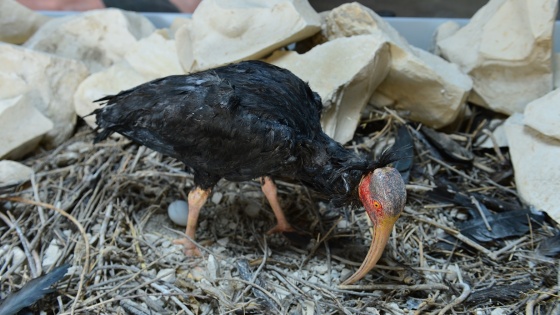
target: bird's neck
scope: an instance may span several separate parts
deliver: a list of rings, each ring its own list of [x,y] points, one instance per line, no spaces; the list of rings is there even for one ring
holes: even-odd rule
[[[375,164],[373,160],[350,149],[345,148],[325,134],[322,135],[309,144],[307,153],[304,162],[304,166],[298,177],[306,185],[323,194],[333,199],[339,199],[341,200],[357,198],[358,194],[357,188],[364,174],[368,173]]]

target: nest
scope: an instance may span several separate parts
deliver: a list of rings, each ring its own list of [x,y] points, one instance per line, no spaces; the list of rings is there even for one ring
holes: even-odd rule
[[[0,201],[0,241],[3,253],[0,263],[2,299],[18,290],[30,280],[64,263],[71,265],[68,275],[57,284],[57,293],[48,295],[31,308],[57,314],[242,314],[253,313],[325,314],[474,313],[488,314],[498,308],[510,314],[534,311],[540,314],[550,314],[558,310],[557,300],[560,275],[554,253],[539,250],[542,242],[557,234],[557,226],[549,219],[526,214],[519,221],[528,229],[494,236],[491,225],[500,220],[493,217],[512,210],[527,211],[520,203],[513,182],[512,169],[506,149],[473,149],[473,142],[483,135],[487,122],[472,120],[451,133],[450,140],[472,154],[472,161],[462,162],[436,154],[437,150],[426,142],[418,126],[408,124],[405,128],[411,136],[414,156],[407,188],[409,195],[406,209],[397,223],[383,257],[373,271],[357,285],[339,286],[342,281],[356,270],[366,253],[370,239],[370,226],[362,209],[339,209],[298,184],[278,182],[279,195],[290,222],[303,232],[287,235],[266,236],[264,232],[276,223],[257,182],[233,183],[221,180],[201,214],[196,238],[203,247],[203,258],[186,258],[172,240],[182,236],[183,228],[172,224],[167,215],[167,207],[173,200],[184,199],[193,182],[192,177],[179,162],[123,139],[112,139],[93,146],[93,132],[82,124],[73,138],[54,150],[38,152],[22,161],[37,172],[31,183],[3,192]],[[374,112],[364,122],[351,146],[377,155],[392,143],[403,120],[390,111]],[[473,223],[473,208],[477,208],[484,224]],[[25,254],[21,260],[9,254],[15,247]],[[469,208],[464,201],[465,197],[477,207]],[[477,240],[477,233],[486,235],[484,241]],[[480,211],[481,204],[491,210]]]

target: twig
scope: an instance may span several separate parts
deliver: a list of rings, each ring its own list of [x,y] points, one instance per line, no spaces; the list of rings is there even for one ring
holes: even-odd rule
[[[49,204],[41,202],[37,202],[19,197],[8,197],[4,198],[0,198],[0,200],[24,203],[36,206],[41,206],[55,211],[70,220],[79,230],[84,242],[85,250],[85,259],[83,269],[81,273],[77,293],[71,308],[71,314],[75,314],[75,309],[79,300],[85,281],[85,276],[89,269],[89,264],[90,260],[89,253],[90,252],[89,241],[86,234],[84,229],[80,222],[76,220],[76,218],[61,209]]]
[[[170,297],[186,314],[190,315],[194,315],[194,313],[189,310],[176,296],[170,295]],[[160,285],[155,283],[151,283],[150,286],[151,286],[159,291],[164,294],[171,294],[171,292],[164,287]]]
[[[491,131],[487,129],[483,129],[482,132],[483,133],[489,137],[493,145],[493,148],[495,152],[501,163],[505,163],[507,161],[506,160],[502,153],[500,149],[497,141],[494,135]]]
[[[420,220],[419,221],[433,225],[443,230],[461,241],[485,254],[488,257],[493,260],[497,260],[497,258],[492,253],[492,252],[475,242],[463,235],[458,231],[438,223],[430,219],[424,218],[418,216],[414,219]]]
[[[281,311],[281,313],[285,313],[282,305],[279,300],[264,288],[252,282],[240,279],[228,278],[216,278],[216,281],[236,281],[241,282],[254,287],[255,288],[259,290],[265,294],[278,305]]]
[[[499,250],[492,252],[491,256],[490,254],[491,259],[496,260],[499,256],[508,251],[512,248],[523,242],[528,239],[528,236],[524,236],[516,240],[505,246]]]
[[[3,213],[0,213],[0,217],[9,227],[14,229],[18,235],[28,261],[29,267],[31,272],[32,278],[36,278],[40,275],[38,273],[35,259],[34,259],[29,247],[29,243],[23,232],[17,223],[14,217],[8,212],[7,214],[10,218],[6,217]]]
[[[34,198],[36,202],[41,202],[39,197],[38,188],[36,184],[35,174],[34,173],[31,177],[31,182],[33,193]],[[39,216],[42,225],[45,225],[46,220],[43,208],[39,206],[37,209]]]
[[[478,200],[473,196],[470,197],[471,202],[475,207],[479,213],[488,231],[492,231],[492,229],[482,209]]]
[[[526,315],[533,315],[534,313],[534,306],[544,300],[548,298],[553,297],[560,298],[560,296],[556,295],[555,292],[557,292],[559,288],[554,288],[546,292],[542,292],[538,297],[534,297],[529,300],[526,306]]]
[[[263,254],[263,258],[258,268],[252,275],[250,279],[245,279],[244,275],[249,275],[250,273],[249,265],[246,259],[242,259],[237,262],[238,267],[240,275],[246,280],[251,282],[256,283],[258,276],[262,270],[266,263],[268,256],[268,248],[266,240],[266,236],[263,240],[264,242]],[[240,295],[238,295],[234,301],[234,303],[238,303],[241,297],[245,296],[251,288],[255,294],[254,288],[250,286],[247,286]]]
[[[463,291],[461,295],[443,308],[439,311],[438,315],[448,314],[447,313],[447,311],[451,310],[452,308],[466,300],[469,295],[470,295],[471,291],[471,289],[469,285],[465,283],[458,283],[457,286],[462,287]]]
[[[306,265],[309,261],[315,254],[315,253],[318,249],[325,241],[335,229],[340,221],[341,221],[342,217],[339,217],[335,223],[334,221],[334,223],[324,236],[323,236],[318,240],[310,251],[306,258],[304,260],[302,265]]]
[[[431,156],[428,156],[428,158],[437,163],[443,166],[447,169],[451,171],[468,179],[474,183],[480,184],[480,181],[470,176],[463,172],[458,170],[454,167],[442,161]]]
[[[105,240],[105,236],[107,229],[108,223],[111,217],[113,206],[111,202],[106,208],[106,209],[103,222],[99,231],[99,247],[98,260],[97,264],[99,265],[103,265],[104,263],[104,252]],[[96,275],[94,282],[96,284],[98,283],[100,279],[100,275]]]
[[[449,290],[448,286],[442,284],[438,284],[434,283],[435,284],[428,284],[406,285],[380,284],[366,285],[339,285],[338,288],[345,290],[355,290],[368,291],[383,290],[416,291],[441,290]]]

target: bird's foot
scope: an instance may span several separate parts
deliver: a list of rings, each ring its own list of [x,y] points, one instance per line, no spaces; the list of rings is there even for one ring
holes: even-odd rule
[[[198,247],[192,242],[186,238],[183,238],[179,239],[175,239],[172,244],[181,245],[182,245],[185,256],[190,257],[195,257],[202,256],[200,251]]]
[[[296,232],[298,232],[289,224],[277,224],[272,228],[269,230],[268,230],[266,234],[269,235],[277,233]]]

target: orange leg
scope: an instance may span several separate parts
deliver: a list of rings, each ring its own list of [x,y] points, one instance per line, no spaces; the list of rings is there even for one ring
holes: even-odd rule
[[[177,239],[172,243],[177,244],[184,245],[184,254],[187,256],[200,256],[201,254],[198,248],[190,239],[195,240],[195,236],[197,225],[198,218],[200,210],[205,203],[211,191],[210,189],[204,190],[199,187],[197,187],[190,191],[188,195],[188,204],[189,208],[188,219],[186,229],[186,235],[191,239],[185,238]]]
[[[269,177],[261,177],[261,188],[269,203],[272,209],[277,220],[277,225],[268,231],[267,234],[279,233],[284,232],[290,232],[295,231],[291,226],[287,220],[278,200],[277,192],[277,188],[273,180]]]

